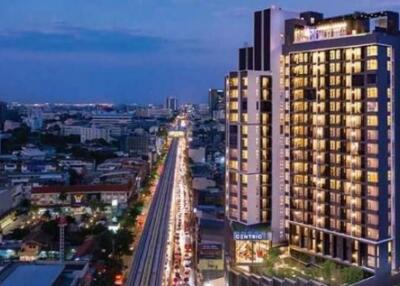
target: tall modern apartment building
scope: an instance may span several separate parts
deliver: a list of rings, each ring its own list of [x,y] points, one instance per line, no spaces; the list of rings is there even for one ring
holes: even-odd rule
[[[297,251],[334,260],[341,263],[356,265],[378,273],[385,273],[399,268],[400,195],[395,193],[400,185],[400,130],[398,94],[400,81],[399,68],[400,37],[397,13],[388,11],[375,13],[356,13],[328,18],[317,12],[288,13],[276,8],[255,12],[254,47],[239,49],[239,70],[228,74],[226,81],[227,115],[226,187],[226,214],[232,228],[234,243],[234,264],[250,264],[259,262],[257,250],[272,244],[286,243],[291,251]],[[253,247],[252,261],[241,258],[243,240]],[[268,229],[266,235],[259,229]]]
[[[178,99],[175,97],[167,97],[166,99],[165,108],[170,110],[173,111],[177,111],[178,109]]]
[[[215,120],[225,120],[225,105],[224,90],[222,89],[209,89],[208,100],[208,102],[210,117]]]

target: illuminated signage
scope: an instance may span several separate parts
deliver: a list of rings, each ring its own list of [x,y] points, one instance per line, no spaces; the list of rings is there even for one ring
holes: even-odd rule
[[[270,240],[271,238],[271,234],[270,232],[260,231],[235,231],[233,234],[234,240]]]
[[[200,244],[199,247],[199,258],[202,259],[222,259],[222,245],[220,244]]]

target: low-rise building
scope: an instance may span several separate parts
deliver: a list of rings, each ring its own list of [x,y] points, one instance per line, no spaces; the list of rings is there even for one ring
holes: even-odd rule
[[[7,188],[4,188],[0,189],[0,216],[4,214],[13,208],[14,205],[13,200],[13,193],[11,189]]]
[[[82,143],[87,142],[85,141],[90,141],[98,139],[102,139],[106,141],[107,142],[111,142],[112,138],[111,135],[111,131],[109,128],[105,128],[101,127],[92,126],[90,127],[81,127],[80,130],[80,139]]]
[[[0,269],[0,285],[5,286],[48,286],[61,285],[65,286],[86,285],[85,282],[90,281],[89,268],[89,264],[86,262],[70,262],[62,264],[39,262],[41,263],[10,263]]]
[[[89,205],[91,200],[95,200],[103,203],[107,205],[117,205],[123,208],[126,207],[129,199],[132,195],[136,187],[131,183],[127,184],[106,184],[84,185],[58,186],[48,186],[36,187],[32,189],[31,198],[33,204],[40,207],[61,205],[70,206],[82,206]],[[63,199],[61,195],[65,195]]]
[[[5,120],[3,127],[3,130],[4,132],[11,131],[13,130],[21,127],[21,123],[19,122],[14,121],[10,120]]]
[[[203,147],[197,146],[198,147],[189,148],[188,154],[190,159],[195,163],[205,163],[205,150],[206,150],[204,146]]]

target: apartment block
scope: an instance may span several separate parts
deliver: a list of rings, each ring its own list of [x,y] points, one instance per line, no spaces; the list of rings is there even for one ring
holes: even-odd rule
[[[398,119],[399,107],[394,96],[398,93],[399,78],[396,73],[400,40],[398,28],[398,13],[386,12],[369,14],[359,13],[324,19],[322,14],[309,12],[300,15],[300,19],[289,20],[286,24],[286,39],[281,59],[284,63],[285,122],[284,127],[286,140],[287,204],[287,223],[290,247],[299,250],[372,269],[385,270],[398,268],[398,244],[395,235],[398,230],[398,199],[395,194],[399,181],[396,171],[398,167]]]
[[[396,96],[399,92],[399,61],[396,54],[400,51],[399,17],[397,13],[388,11],[373,13],[356,13],[328,18],[317,12],[292,13],[273,8],[254,13],[254,46],[240,49],[238,71],[230,72],[226,78],[226,214],[233,236],[233,264],[250,265],[263,262],[260,258],[271,245],[286,244],[290,250],[334,260],[342,264],[355,265],[376,273],[386,273],[399,268],[399,239],[395,236],[399,231],[399,198],[395,191],[400,184],[399,167],[400,124],[398,120],[400,104],[396,104]],[[253,253],[245,253],[244,249],[252,249]]]

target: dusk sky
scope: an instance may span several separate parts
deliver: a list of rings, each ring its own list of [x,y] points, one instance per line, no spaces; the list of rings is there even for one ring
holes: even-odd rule
[[[400,10],[400,0],[334,0],[279,0],[275,1],[257,0],[0,0],[0,100],[27,102],[94,102],[135,103],[163,103],[165,96],[176,96],[183,102],[205,102],[209,87],[223,88],[223,76],[236,66],[237,49],[246,42],[251,43],[252,33],[252,15],[255,10],[275,5],[292,11],[317,10],[329,15],[357,11]]]

